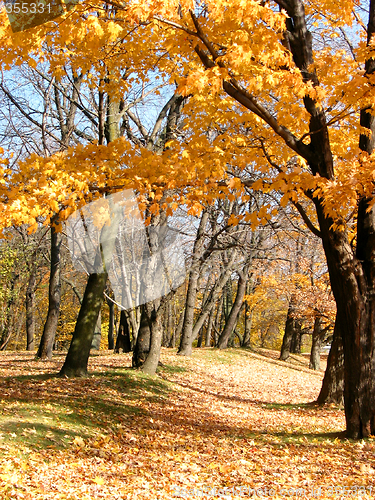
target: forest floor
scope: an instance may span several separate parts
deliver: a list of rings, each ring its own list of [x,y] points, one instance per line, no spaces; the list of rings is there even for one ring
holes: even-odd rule
[[[307,357],[295,356],[291,365],[277,361],[277,352],[267,351],[196,349],[191,358],[177,357],[175,351],[163,350],[161,367],[157,376],[151,377],[130,369],[130,356],[104,352],[89,358],[90,377],[80,379],[64,379],[55,377],[65,357],[57,354],[50,362],[35,361],[31,353],[0,353],[0,498],[29,500],[123,499],[224,498],[228,499],[253,498],[375,498],[375,438],[357,442],[342,438],[345,424],[343,409],[333,406],[317,407],[308,403],[316,400],[324,373],[309,371]]]

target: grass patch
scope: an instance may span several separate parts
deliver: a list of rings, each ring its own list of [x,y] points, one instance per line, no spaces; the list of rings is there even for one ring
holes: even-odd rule
[[[178,374],[187,372],[188,370],[186,367],[174,365],[168,365],[163,363],[158,369],[158,373],[165,374]]]
[[[229,365],[231,364],[240,358],[247,357],[251,351],[245,348],[230,348],[223,350],[215,348],[201,348],[193,350],[193,358],[204,359],[211,361],[218,362],[225,365]]]
[[[27,448],[33,450],[46,448],[65,449],[77,435],[85,439],[112,429],[119,423],[130,421],[137,415],[146,414],[148,403],[164,404],[170,392],[173,388],[171,383],[130,369],[118,368],[105,371],[93,371],[88,378],[62,379],[49,374],[25,375],[2,378],[6,389],[0,404],[0,445],[8,445],[13,449]]]

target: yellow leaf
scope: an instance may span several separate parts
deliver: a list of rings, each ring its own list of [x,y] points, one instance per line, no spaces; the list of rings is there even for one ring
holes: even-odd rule
[[[223,464],[225,465],[220,465],[219,470],[223,473],[227,473],[231,471],[231,467],[228,465]]]
[[[219,467],[218,464],[217,464],[213,462],[212,462],[208,465],[208,469],[214,469]]]
[[[82,448],[85,446],[85,441],[81,438],[83,437],[77,436],[76,436],[73,441],[73,445],[74,444],[79,447]]]

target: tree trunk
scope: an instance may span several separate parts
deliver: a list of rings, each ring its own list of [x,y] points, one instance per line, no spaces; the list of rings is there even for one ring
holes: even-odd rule
[[[72,377],[87,376],[87,366],[95,328],[103,299],[103,294],[107,279],[107,273],[94,273],[89,276],[81,306],[70,346],[63,366],[60,372],[61,376]]]
[[[220,326],[222,322],[221,320],[223,315],[222,312],[223,301],[223,297],[222,297],[218,304],[215,317],[214,326],[214,345],[217,345],[218,339],[219,338]]]
[[[285,326],[285,331],[282,344],[281,351],[279,359],[285,361],[289,359],[291,350],[291,346],[294,332],[294,328],[295,320],[293,315],[295,306],[295,299],[293,295],[289,303],[286,321]]]
[[[169,346],[171,348],[175,348],[176,344],[176,343],[180,338],[181,332],[182,332],[184,317],[184,312],[183,310],[180,314],[178,322],[176,327],[174,328]]]
[[[125,353],[131,352],[131,344],[129,326],[125,311],[121,309],[120,318],[120,322],[116,341],[115,352],[116,353],[124,352]]]
[[[87,375],[87,365],[96,325],[103,300],[104,292],[108,275],[106,268],[110,263],[109,260],[113,253],[114,249],[122,212],[122,207],[118,204],[114,204],[109,199],[109,212],[111,223],[103,226],[100,237],[100,246],[95,256],[94,269],[102,268],[103,272],[90,274],[88,280],[72,339],[64,364],[59,375],[70,377],[83,376]]]
[[[135,347],[138,333],[139,329],[141,312],[140,313],[140,308],[139,306],[126,312],[129,327],[131,327],[131,349],[132,351]]]
[[[37,270],[35,261],[31,263],[31,267],[26,294],[26,328],[27,344],[26,351],[33,351],[35,347],[35,298],[36,278],[36,274]]]
[[[6,317],[0,341],[0,351],[5,350],[10,340],[12,333],[11,324],[12,314],[12,305],[14,301],[14,290],[15,284],[20,275],[12,272],[12,277],[9,284],[9,294],[6,309]]]
[[[223,349],[227,347],[229,339],[233,332],[238,320],[238,316],[242,305],[245,294],[246,289],[247,277],[249,268],[246,264],[243,269],[239,273],[239,278],[236,297],[232,307],[229,315],[226,321],[224,329],[219,338],[217,346],[219,349]]]
[[[145,305],[141,305],[141,317],[140,324],[138,332],[136,344],[133,352],[132,363],[132,368],[141,368],[145,361],[148,353],[150,349],[150,339],[151,335],[149,323],[145,307]]]
[[[115,345],[114,342],[115,321],[115,315],[114,304],[111,300],[107,299],[107,303],[109,308],[109,318],[108,339],[108,350],[114,350]]]
[[[51,258],[50,267],[49,290],[49,304],[47,316],[44,326],[43,332],[37,353],[37,357],[43,359],[52,359],[52,352],[57,328],[60,309],[61,293],[61,271],[60,260],[61,254],[62,232],[58,232],[56,227],[52,224],[51,229]],[[57,217],[52,220],[53,224],[57,221]]]
[[[161,318],[162,307],[160,303],[160,299],[146,304],[145,306],[150,328],[150,348],[142,367],[142,371],[150,375],[154,375],[156,372],[160,357],[161,347],[163,332]]]
[[[302,323],[300,319],[294,319],[293,328],[293,334],[291,343],[290,352],[294,354],[301,354],[302,340]]]
[[[111,204],[109,208],[110,214],[111,224],[105,224],[102,229],[100,239],[100,249],[95,258],[95,269],[102,266],[103,272],[90,274],[88,280],[72,339],[64,364],[60,372],[61,376],[71,377],[87,375],[87,365],[95,329],[101,307],[108,274],[106,267],[109,263],[103,261],[103,255],[112,256],[120,221],[119,215],[123,209],[119,206]],[[119,102],[114,99],[109,99],[107,109],[107,117],[105,133],[108,144],[119,137]]]
[[[327,367],[325,373],[321,390],[316,402],[321,405],[334,403],[332,404],[343,405],[344,401],[344,356],[342,343],[337,320],[334,329],[333,339],[327,362]]]
[[[99,350],[100,349],[101,339],[101,310],[99,310],[99,312],[97,320],[94,331],[93,339],[92,340],[91,349],[95,350]]]
[[[205,337],[205,347],[210,347],[211,345],[211,339],[213,328],[215,317],[215,305],[211,310],[208,321]]]
[[[333,221],[325,217],[319,200],[314,200],[316,205],[326,254],[331,283],[337,306],[337,314],[336,318],[342,339],[344,355],[344,390],[345,412],[348,438],[358,439],[375,434],[375,363],[374,359],[375,349],[375,297],[373,291],[375,272],[374,266],[375,260],[372,255],[375,246],[373,229],[375,216],[373,208],[368,212],[360,207],[357,224],[358,228],[357,251],[357,256],[353,256],[353,252],[346,235],[332,229]],[[362,230],[368,235],[361,234]]]
[[[314,321],[314,325],[312,337],[312,344],[310,356],[309,368],[313,370],[320,370],[320,357],[321,345],[325,335],[327,329],[322,329],[322,318],[317,315]]]
[[[202,346],[204,334],[204,326],[202,326],[199,333],[197,341],[197,348],[201,348]]]
[[[252,324],[253,310],[250,310],[249,304],[246,301],[245,306],[245,310],[244,329],[244,333],[242,347],[251,347],[251,330]]]
[[[165,309],[163,331],[163,341],[162,343],[163,347],[167,347],[170,345],[172,334],[173,327],[172,312],[172,301],[170,298],[168,301]]]
[[[192,342],[194,341],[203,325],[209,315],[211,311],[215,306],[219,297],[232,274],[233,270],[233,264],[235,261],[236,256],[236,252],[233,252],[230,259],[220,277],[216,281],[213,286],[206,300],[202,305],[202,310],[201,308],[200,314],[194,326],[192,334]],[[223,300],[226,299],[224,295]],[[217,343],[215,341],[215,346]]]
[[[194,245],[191,269],[189,275],[189,279],[185,307],[184,322],[183,324],[182,335],[178,352],[179,355],[191,356],[192,352],[193,334],[194,318],[197,290],[197,285],[199,277],[199,272],[201,263],[200,259],[203,249],[205,235],[204,234],[208,218],[208,212],[203,212],[199,226],[196,239]]]

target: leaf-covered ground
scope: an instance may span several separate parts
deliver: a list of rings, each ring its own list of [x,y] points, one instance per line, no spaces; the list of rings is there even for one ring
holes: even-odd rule
[[[323,373],[308,371],[304,357],[295,358],[293,365],[277,362],[275,353],[263,351],[256,354],[243,350],[222,351],[203,349],[195,351],[192,358],[177,357],[174,351],[164,350],[159,376],[148,377],[129,368],[130,356],[105,353],[90,358],[90,378],[69,380],[53,377],[63,362],[63,356],[57,356],[50,362],[36,362],[30,353],[1,353],[0,358],[0,498],[33,500],[118,499],[223,498],[375,498],[375,439],[353,442],[343,439],[344,417],[342,409],[331,407],[320,408],[308,404],[318,396]]]

